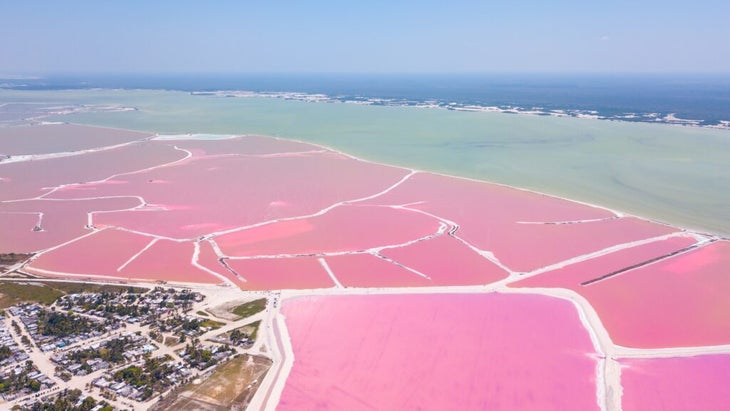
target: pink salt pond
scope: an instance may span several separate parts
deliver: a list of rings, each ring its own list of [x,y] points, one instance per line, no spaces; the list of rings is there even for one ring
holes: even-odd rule
[[[96,211],[127,209],[140,205],[136,198],[103,198],[79,201],[32,200],[4,203],[0,203],[0,221],[8,219],[8,224],[2,224],[3,234],[0,238],[0,252],[33,252],[52,247],[89,233],[88,224],[88,212]],[[35,228],[40,221],[40,231]],[[43,218],[38,218],[41,213]]]
[[[622,409],[626,411],[662,410],[673,411],[696,410],[711,411],[727,410],[730,403],[730,392],[727,388],[727,382],[730,378],[730,355],[703,355],[694,357],[661,358],[651,359],[620,359],[622,367],[621,378],[623,390],[622,401]]]
[[[326,260],[331,270],[343,286],[348,287],[403,287],[428,286],[434,284],[431,280],[394,263],[367,253],[327,257]]]
[[[50,124],[46,125],[34,125],[14,127],[0,127],[0,154],[11,155],[19,155],[42,154],[77,151],[122,144],[142,139],[149,136],[149,133],[144,133],[126,130],[68,124]]]
[[[540,194],[497,185],[419,172],[401,185],[385,195],[368,201],[373,204],[410,204],[406,207],[422,210],[461,225],[457,235],[480,249],[492,252],[499,261],[513,271],[525,272],[619,244],[664,235],[677,230],[632,218],[618,218],[610,211]]]
[[[71,188],[54,193],[54,197],[71,198],[78,196],[118,196],[135,195],[143,197],[150,206],[146,211],[107,213],[99,216],[98,223],[179,239],[190,239],[212,233],[283,218],[313,214],[338,202],[368,196],[385,189],[407,174],[405,170],[365,163],[331,153],[313,153],[295,157],[206,157],[194,159],[175,165],[117,177],[110,181],[85,186],[82,194]]]
[[[571,224],[538,224],[496,223],[480,232],[477,226],[466,226],[460,235],[462,238],[491,252],[505,265],[514,271],[527,272],[559,262],[621,244],[665,235],[676,231],[676,229],[633,218],[617,219]]]
[[[54,250],[44,253],[30,264],[27,271],[32,273],[58,275],[66,274],[89,277],[147,281],[171,281],[193,283],[220,283],[221,279],[192,264],[195,247],[192,242],[177,242],[147,237],[124,231],[112,229],[105,229],[92,234]]]
[[[571,289],[575,291],[581,291],[581,283],[596,280],[603,276],[683,249],[697,243],[693,237],[674,237],[671,238],[625,249],[569,265],[512,283],[511,286],[520,287],[558,287]]]
[[[383,196],[369,201],[374,204],[406,204],[422,202],[411,207],[424,209],[467,226],[475,223],[488,222],[554,222],[610,218],[615,216],[609,211],[541,194],[489,183],[427,173],[418,173],[401,185]]]
[[[314,258],[281,258],[277,259],[267,258],[265,259],[227,259],[226,263],[238,276],[228,273],[229,278],[238,284],[242,289],[249,290],[292,289],[306,289],[329,288],[335,285],[319,261]]]
[[[727,269],[730,265],[730,241],[721,241],[601,279],[606,274],[680,250],[692,242],[686,238],[676,238],[661,242],[619,252],[518,282],[512,286],[570,288],[585,297],[596,310],[614,343],[624,346],[640,348],[652,348],[698,346],[730,344],[730,302],[726,297],[730,292],[730,279],[727,275]]]
[[[387,249],[382,251],[383,255],[390,258],[399,263],[416,270],[429,277],[432,285],[467,285],[486,284],[507,277],[507,272],[456,239],[445,234],[429,240],[418,242],[406,247]]]
[[[108,229],[99,231],[48,252],[44,253],[34,260],[26,270],[30,272],[58,274],[66,273],[77,276],[125,278],[120,272],[126,263],[151,242],[151,238],[119,230]]]
[[[730,241],[719,242],[586,286],[585,295],[600,315],[615,343],[622,345],[641,348],[698,346],[730,344],[730,301],[727,297],[730,293],[730,278],[727,274],[730,266]]]
[[[4,164],[0,165],[0,201],[30,198],[49,193],[50,189],[63,184],[74,184],[75,190],[67,188],[67,195],[58,195],[54,198],[80,198],[93,196],[84,183],[104,179],[116,174],[136,171],[163,164],[184,158],[186,153],[169,146],[146,142],[130,144],[124,147],[71,156]]]
[[[2,236],[0,236],[0,253],[20,253],[29,251],[36,248],[31,243],[33,241],[28,239],[31,235],[39,220],[38,214],[30,212],[24,213],[4,212],[0,212],[0,227],[2,227]]]
[[[226,255],[241,256],[326,253],[365,250],[373,247],[402,244],[423,237],[435,234],[439,228],[438,220],[416,212],[385,207],[363,206],[341,206],[333,209],[322,215],[310,218],[284,221],[253,228],[217,237],[216,241]]]
[[[177,242],[152,238],[114,229],[104,229],[59,248],[43,254],[31,263],[27,271],[33,273],[59,275],[66,274],[89,277],[149,281],[167,281],[197,283],[219,283],[221,279],[192,265],[195,245],[191,242]]]
[[[156,240],[136,258],[132,260],[120,271],[121,275],[146,280],[157,280],[192,283],[212,283],[221,282],[221,280],[209,273],[196,267],[192,263],[195,245],[191,242],[177,242],[166,240]]]
[[[424,295],[394,295],[302,297],[286,301],[282,309],[293,345],[294,363],[277,408],[283,410],[414,409],[427,410],[530,410],[539,409],[584,410],[598,409],[594,349],[573,305],[568,301],[537,295],[477,294],[428,294]]]

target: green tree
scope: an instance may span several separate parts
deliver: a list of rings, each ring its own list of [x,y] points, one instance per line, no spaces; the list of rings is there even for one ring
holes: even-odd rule
[[[243,334],[238,329],[234,329],[231,333],[229,338],[230,340],[233,344],[237,344],[243,337]]]
[[[12,355],[12,351],[8,346],[4,345],[0,345],[0,360],[3,360],[11,356]]]

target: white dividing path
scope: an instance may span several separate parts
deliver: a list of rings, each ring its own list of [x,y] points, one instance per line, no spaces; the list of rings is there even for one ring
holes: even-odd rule
[[[326,272],[333,282],[337,288],[343,288],[342,284],[339,281],[327,263],[324,258],[318,258],[318,261],[322,267]]]

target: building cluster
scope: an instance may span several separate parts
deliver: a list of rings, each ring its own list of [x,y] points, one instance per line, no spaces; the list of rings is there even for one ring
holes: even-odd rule
[[[208,340],[220,344],[226,344],[240,347],[244,349],[248,349],[252,348],[255,342],[255,339],[253,335],[250,335],[240,331],[239,329],[235,329],[235,330],[212,337]]]
[[[187,290],[157,287],[146,292],[131,289],[118,292],[88,292],[61,296],[51,307],[29,302],[13,306],[0,313],[0,403],[15,404],[21,409],[52,409],[59,404],[65,406],[84,403],[84,409],[112,410],[120,406],[133,408],[213,370],[216,365],[238,355],[239,347],[250,348],[255,340],[238,329],[222,333],[211,340],[201,341],[206,333],[225,325],[210,318],[203,311],[196,316],[191,314],[193,304],[203,300],[203,294]],[[77,395],[60,395],[72,389]]]
[[[188,367],[195,368],[202,371],[207,369],[222,361],[223,361],[236,354],[236,350],[228,345],[218,345],[210,344],[204,345],[187,345],[184,349],[179,352],[179,355]]]
[[[66,389],[62,390],[58,389],[53,392],[27,402],[13,409],[20,411],[53,410],[72,410],[95,411],[115,411],[114,407],[104,401],[99,401],[92,396],[84,395],[82,391],[78,389]]]
[[[12,337],[10,332],[6,325],[5,317],[4,314],[0,316],[0,369],[4,370],[26,361],[31,357],[20,347]]]
[[[152,358],[146,358],[107,372],[92,381],[92,386],[100,391],[102,397],[113,399],[121,397],[141,402],[146,401],[153,396],[164,392],[171,388],[183,383],[188,382],[193,375],[191,369],[182,362],[175,362],[171,356],[165,355]]]
[[[5,401],[13,401],[19,398],[31,396],[38,392],[47,390],[53,387],[56,383],[32,364],[30,361],[26,364],[13,366],[0,371],[0,398]]]
[[[99,337],[106,333],[111,332],[121,327],[121,323],[86,317],[79,317],[72,314],[53,311],[36,304],[24,304],[8,308],[8,312],[20,320],[35,344],[44,352],[52,351]]]
[[[54,381],[44,374],[30,361],[30,357],[20,344],[16,342],[7,326],[8,322],[3,312],[0,316],[0,399],[7,401],[12,401],[18,398],[30,395],[39,391],[49,389],[55,385]],[[19,328],[16,322],[15,327]]]
[[[96,371],[109,369],[124,363],[139,360],[145,355],[159,349],[151,343],[147,338],[139,333],[128,332],[117,337],[102,341],[97,341],[75,347],[71,349],[54,353],[50,359],[71,376],[83,376]]]
[[[204,298],[202,294],[188,290],[179,291],[171,288],[157,287],[146,293],[112,293],[106,292],[96,293],[71,294],[62,297],[57,301],[56,305],[66,310],[81,314],[115,321],[127,324],[140,324],[144,325],[156,323],[162,318],[174,312],[190,310],[193,303],[202,301]]]

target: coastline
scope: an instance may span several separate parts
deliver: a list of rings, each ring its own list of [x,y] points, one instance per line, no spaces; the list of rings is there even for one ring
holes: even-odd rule
[[[64,122],[67,124],[121,131],[134,131],[149,134],[149,136],[133,141],[112,146],[95,148],[71,152],[43,154],[37,155],[21,155],[11,156],[4,160],[0,159],[0,164],[7,164],[18,162],[79,155],[121,147],[141,141],[151,140],[164,141],[207,140],[225,140],[239,137],[258,136],[279,140],[310,145],[316,148],[330,151],[345,156],[354,160],[381,166],[399,168],[414,173],[427,173],[435,175],[480,183],[484,183],[576,203],[607,211],[618,217],[634,217],[641,220],[681,230],[685,232],[724,239],[730,238],[730,233],[725,233],[721,231],[714,231],[672,223],[650,215],[644,215],[630,212],[594,202],[581,200],[540,190],[478,178],[388,163],[354,155],[329,145],[297,138],[276,136],[256,133],[226,134],[192,132],[186,133],[165,133],[153,130],[107,126],[76,122]]]
[[[364,106],[349,104],[319,104],[273,98],[204,98],[177,91],[117,90],[108,96],[101,91],[73,90],[61,92],[11,91],[9,101],[47,101],[66,106],[82,104],[90,100],[103,107],[114,105],[135,106],[137,110],[125,112],[93,111],[93,106],[86,106],[82,114],[47,113],[51,120],[170,134],[209,133],[231,135],[241,133],[273,136],[330,147],[381,163],[506,185],[626,211],[631,214],[703,232],[730,235],[730,216],[721,205],[729,202],[728,131],[701,127],[621,121],[604,121],[582,118],[464,112],[449,110],[417,110],[412,107]],[[181,111],[195,111],[195,116],[177,116]]]
[[[550,117],[587,119],[613,121],[632,123],[660,124],[676,126],[726,130],[730,130],[730,120],[718,120],[716,124],[703,124],[704,120],[678,118],[674,112],[664,114],[656,112],[641,114],[630,112],[612,116],[599,114],[599,111],[590,109],[546,109],[542,107],[523,107],[516,105],[494,105],[459,103],[436,99],[410,100],[391,98],[334,96],[326,94],[288,91],[276,92],[261,92],[245,90],[218,90],[214,91],[192,91],[188,93],[193,96],[211,96],[225,98],[269,98],[314,103],[351,104],[369,106],[404,107],[447,110],[460,112],[495,113]],[[179,90],[164,90],[168,91],[181,91]]]
[[[204,136],[203,140],[207,140],[212,136],[217,136],[213,140],[253,136],[258,136],[280,140],[305,144],[336,153],[357,161],[388,167],[398,168],[413,173],[424,173],[462,180],[493,185],[553,198],[583,205],[607,211],[618,217],[632,217],[652,223],[677,229],[689,234],[717,237],[723,239],[730,239],[728,235],[721,233],[711,233],[658,220],[649,216],[638,215],[599,204],[570,198],[541,191],[492,181],[416,168],[402,166],[364,158],[351,154],[330,146],[301,139],[267,135],[255,134],[221,135],[198,133],[178,134],[173,137],[147,130],[145,132],[153,134],[152,140],[197,140],[196,136]]]

